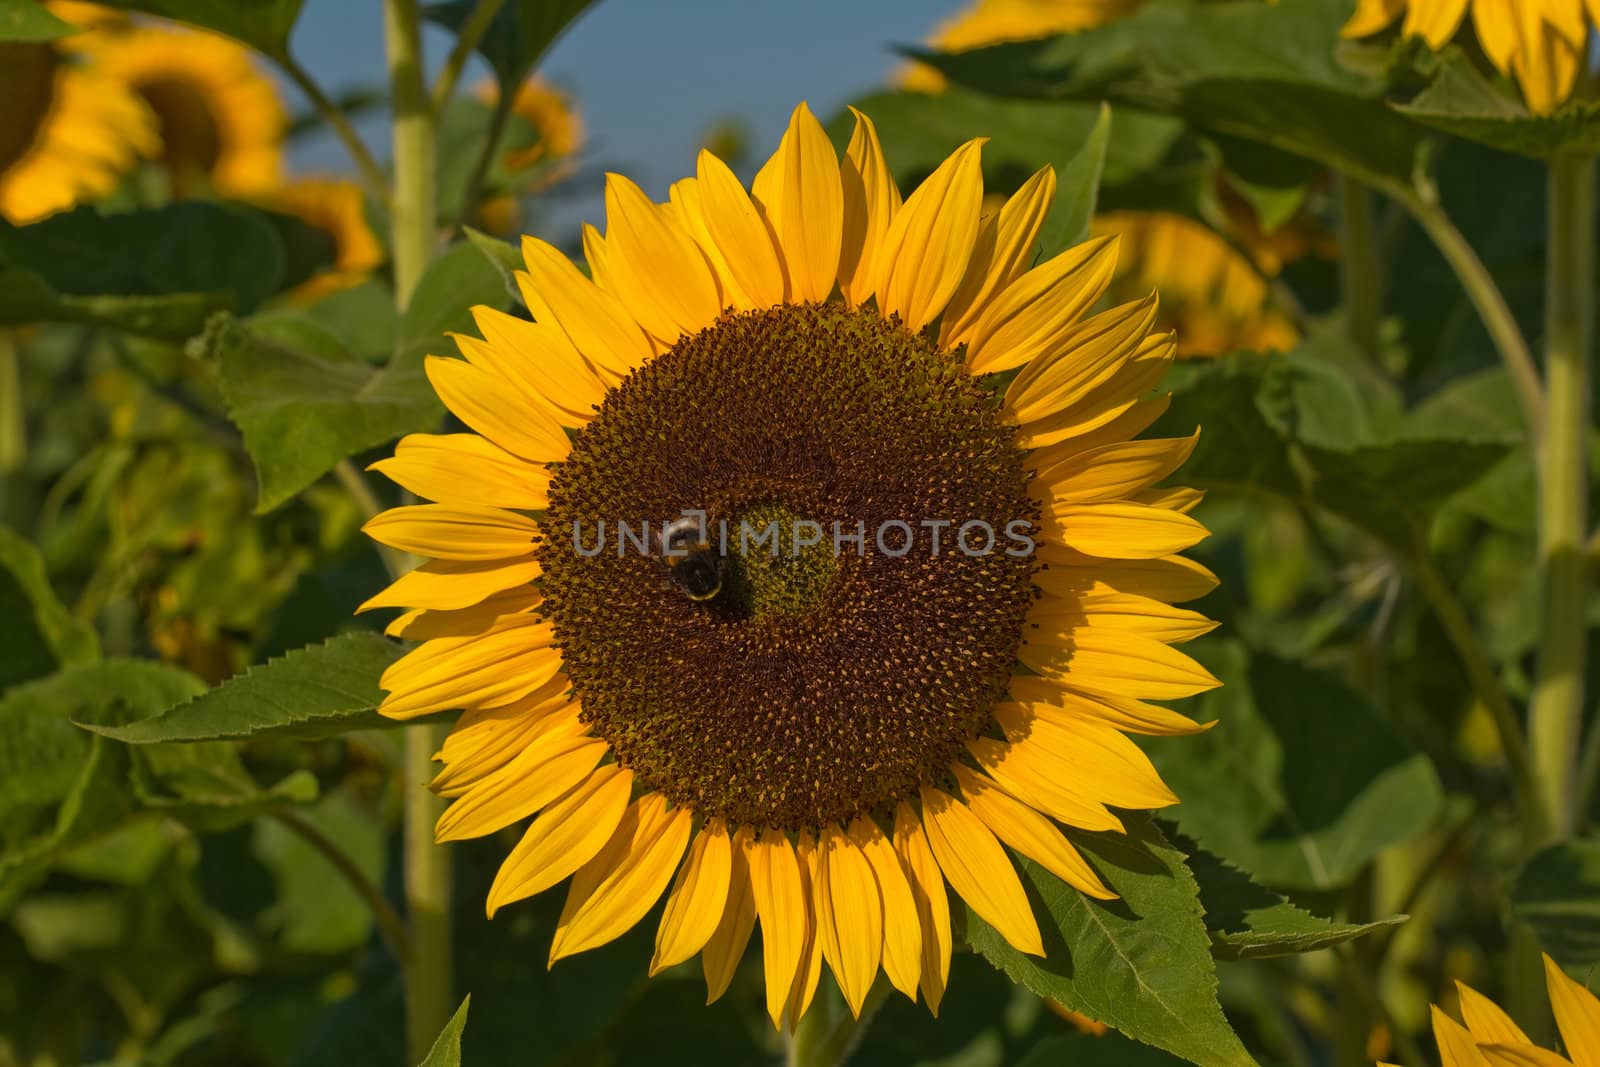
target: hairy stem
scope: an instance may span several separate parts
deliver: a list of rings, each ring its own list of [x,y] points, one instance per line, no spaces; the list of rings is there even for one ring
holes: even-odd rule
[[[1370,360],[1377,357],[1383,283],[1382,268],[1374,235],[1373,196],[1367,188],[1347,175],[1339,175],[1337,181],[1339,194],[1340,256],[1341,285],[1350,336]]]
[[[504,0],[479,0],[461,26],[453,47],[433,86],[431,97],[432,106],[436,115],[443,110],[453,93],[470,55],[481,42],[504,4]]]
[[[369,194],[386,208],[391,203],[387,180],[381,167],[344,113],[297,60],[286,54],[276,58],[279,66],[308,99],[317,113],[337,135],[356,164]]]
[[[1585,452],[1589,435],[1595,253],[1595,159],[1588,157],[1559,157],[1550,163],[1546,292],[1545,416],[1538,442],[1538,555],[1543,594],[1536,676],[1530,707],[1529,736],[1535,766],[1550,817],[1549,841],[1571,837],[1578,817],[1578,751],[1582,719],[1590,569],[1586,556],[1588,474]]]
[[[404,967],[408,1062],[421,1062],[451,1015],[454,1005],[450,910],[452,875],[448,852],[435,844],[433,830],[441,805],[425,786],[432,776],[432,756],[440,740],[440,726],[419,723],[405,729],[402,766],[404,890],[413,950]],[[384,18],[393,118],[394,183],[391,238],[397,307],[403,314],[432,255],[436,244],[435,117],[424,79],[419,0],[384,0]]]

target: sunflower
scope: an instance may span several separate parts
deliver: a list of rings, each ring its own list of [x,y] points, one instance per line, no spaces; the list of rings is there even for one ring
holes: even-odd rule
[[[940,23],[926,43],[940,52],[957,52],[1004,42],[1026,40],[1088,29],[1103,25],[1130,13],[1138,7],[1140,0],[977,0],[973,4]],[[946,88],[943,74],[926,64],[912,63],[902,69],[896,79],[903,88],[920,91],[936,92]]]
[[[1563,972],[1548,955],[1543,956],[1549,998],[1566,1050],[1566,1057],[1537,1046],[1505,1012],[1486,997],[1463,984],[1457,983],[1463,1026],[1437,1008],[1432,1008],[1432,1023],[1443,1067],[1593,1067],[1600,1064],[1600,998]]]
[[[248,47],[222,35],[173,25],[133,24],[89,34],[85,46],[97,68],[141,97],[158,118],[160,134],[159,161],[169,174],[175,196],[193,195],[208,186],[225,195],[247,195],[275,185],[281,180],[287,114],[274,82],[258,67]]]
[[[1112,288],[1113,295],[1157,288],[1164,294],[1160,324],[1177,331],[1179,358],[1215,356],[1239,350],[1286,351],[1298,344],[1298,332],[1286,316],[1272,306],[1270,287],[1256,267],[1224,238],[1201,223],[1175,213],[1126,211],[1103,213],[1094,219],[1091,233],[1121,236],[1123,259]]]
[[[330,238],[334,249],[334,261],[330,269],[301,284],[293,295],[310,301],[358,283],[384,262],[386,252],[367,221],[365,199],[361,186],[347,179],[310,177],[293,180],[251,198],[259,205],[294,216]]]
[[[110,192],[141,155],[151,154],[157,145],[154,118],[142,101],[114,79],[82,61],[83,34],[49,42],[0,42],[0,91],[8,105],[0,115],[0,216],[16,224],[27,223]],[[53,5],[51,11],[82,25],[80,5]]]
[[[660,205],[619,174],[606,180],[607,233],[584,228],[587,275],[548,243],[525,237],[519,283],[534,322],[478,307],[480,337],[457,337],[465,360],[430,357],[427,371],[443,402],[474,432],[409,436],[373,467],[430,503],[390,509],[365,527],[376,541],[430,558],[362,607],[407,607],[388,632],[424,642],[385,671],[383,713],[397,720],[465,708],[441,750],[434,789],[453,800],[436,827],[440,842],[495,833],[533,816],[488,891],[488,914],[571,878],[549,962],[607,943],[638,923],[666,892],[650,973],[700,955],[711,999],[721,995],[759,922],[769,1014],[776,1026],[803,1016],[826,961],[855,1012],[881,967],[896,988],[938,1011],[952,950],[948,885],[1018,950],[1042,955],[1040,932],[1005,845],[1098,901],[1115,896],[1057,825],[1120,832],[1118,809],[1155,809],[1177,801],[1127,733],[1186,734],[1203,727],[1147,700],[1189,696],[1219,683],[1173,645],[1212,628],[1202,615],[1170,605],[1208,592],[1216,578],[1177,554],[1203,538],[1192,490],[1152,487],[1182,464],[1195,438],[1132,441],[1168,404],[1151,393],[1174,358],[1172,336],[1154,332],[1155,296],[1091,314],[1114,273],[1116,240],[1100,237],[1030,267],[1055,180],[1048,168],[1034,175],[995,215],[982,220],[981,138],[964,144],[902,201],[869,118],[860,114],[843,160],[804,103],[749,190],[710,152]],[[688,535],[640,534],[639,520],[694,524]]]
[[[1572,95],[1588,54],[1590,24],[1600,25],[1600,0],[1470,0],[1474,28],[1483,52],[1500,73],[1517,80],[1529,110],[1538,115],[1550,114]],[[1401,32],[1404,37],[1421,37],[1431,49],[1438,51],[1455,35],[1469,5],[1469,0],[1357,0],[1357,10],[1341,31],[1345,37],[1362,37],[1381,32],[1404,13]]]

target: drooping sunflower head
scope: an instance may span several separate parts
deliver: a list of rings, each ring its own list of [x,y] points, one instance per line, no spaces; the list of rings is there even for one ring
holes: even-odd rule
[[[348,179],[333,177],[306,177],[292,180],[251,198],[266,207],[293,215],[331,239],[335,258],[330,268],[301,284],[293,295],[308,300],[312,300],[360,282],[385,261],[383,247],[367,221],[365,198],[360,185]]]
[[[441,841],[485,835],[533,817],[489,891],[489,913],[572,877],[550,961],[602,944],[631,928],[667,893],[651,972],[700,954],[712,998],[724,991],[758,921],[773,1023],[803,1015],[826,960],[856,1011],[880,967],[898,989],[938,1010],[952,950],[947,884],[1020,950],[1041,952],[1039,932],[1005,845],[1096,899],[1114,895],[1061,829],[1121,830],[1117,809],[1155,809],[1176,800],[1126,733],[1192,733],[1195,723],[1148,700],[1187,696],[1217,683],[1172,645],[1210,629],[1203,616],[1171,605],[1208,592],[1215,578],[1177,554],[1202,538],[1191,490],[1154,488],[1186,458],[1194,439],[1132,440],[1166,408],[1153,391],[1175,354],[1151,296],[1095,313],[1115,270],[1116,240],[1095,239],[1034,265],[1039,232],[1056,184],[1048,168],[985,216],[978,139],[962,146],[905,199],[892,180],[870,120],[860,115],[843,160],[804,104],[749,190],[711,153],[658,204],[620,175],[607,179],[607,232],[585,228],[587,275],[546,242],[526,238],[520,286],[533,321],[478,308],[479,337],[458,337],[464,360],[430,358],[429,378],[470,433],[409,436],[377,468],[430,503],[389,510],[366,527],[375,540],[430,558],[364,606],[407,608],[388,632],[424,642],[386,672],[384,713],[400,719],[466,708],[443,748],[436,790],[454,799],[437,826]]]
[[[1432,50],[1441,50],[1456,34],[1470,5],[1477,41],[1497,71],[1517,81],[1530,111],[1541,116],[1552,113],[1572,95],[1588,54],[1591,26],[1600,26],[1600,0],[1357,0],[1357,10],[1342,30],[1345,37],[1363,37],[1382,32],[1404,14],[1400,32],[1405,37],[1421,37]]]
[[[939,24],[927,42],[930,48],[945,52],[959,52],[1005,42],[1028,40],[1089,29],[1106,24],[1130,13],[1138,7],[1140,0],[975,0],[971,4]],[[897,73],[896,81],[902,88],[937,93],[945,88],[946,80],[940,72],[925,64],[912,62]]]
[[[1157,289],[1162,293],[1161,326],[1175,330],[1179,358],[1218,356],[1239,350],[1286,351],[1297,345],[1300,336],[1290,319],[1273,305],[1271,290],[1261,270],[1219,234],[1194,219],[1166,212],[1118,211],[1096,216],[1093,233],[1120,236],[1122,256],[1112,290],[1114,297]]]
[[[1587,1067],[1600,1061],[1600,998],[1567,974],[1546,954],[1543,959],[1549,1001],[1565,1047],[1565,1057],[1536,1045],[1521,1027],[1491,999],[1458,981],[1460,1023],[1436,1007],[1431,1008],[1433,1029],[1443,1067],[1524,1067],[1529,1064],[1544,1067]]]
[[[27,223],[110,192],[141,155],[153,154],[157,145],[154,116],[138,97],[105,72],[83,61],[84,35],[74,35],[52,42],[0,42],[0,92],[7,104],[0,112],[0,216],[16,224]],[[82,17],[84,5],[54,5],[52,11],[71,22]]]
[[[169,176],[175,196],[186,196],[212,189],[225,195],[247,195],[276,185],[282,178],[282,158],[287,114],[274,82],[261,70],[247,47],[222,35],[173,25],[137,23],[88,34],[85,45],[96,67],[138,95],[158,118],[160,141],[159,161]]]

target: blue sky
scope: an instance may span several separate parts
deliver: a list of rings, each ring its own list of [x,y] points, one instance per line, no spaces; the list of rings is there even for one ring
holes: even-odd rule
[[[589,137],[588,160],[626,171],[654,195],[664,198],[668,182],[690,172],[702,134],[719,118],[739,117],[753,133],[753,151],[763,156],[773,147],[794,104],[803,98],[824,118],[861,92],[880,84],[897,63],[891,44],[917,42],[944,16],[964,5],[955,0],[600,0],[557,43],[543,62],[543,75],[577,94]],[[378,85],[384,74],[380,6],[372,0],[308,0],[292,43],[297,57],[332,91]],[[319,133],[298,147],[293,158],[298,170],[347,170],[341,147],[330,137]],[[388,154],[382,117],[370,117],[360,125],[380,158]],[[451,43],[443,32],[430,32],[424,43],[432,65],[441,62]],[[599,211],[598,187],[561,213],[593,218]],[[465,80],[469,86],[483,76],[484,67],[474,65]]]

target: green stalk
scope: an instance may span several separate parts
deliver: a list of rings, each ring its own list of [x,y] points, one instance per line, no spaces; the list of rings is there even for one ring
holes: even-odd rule
[[[1369,190],[1350,176],[1341,174],[1337,179],[1339,203],[1341,285],[1350,337],[1370,360],[1377,358],[1382,294],[1382,270],[1374,235],[1373,198]]]
[[[380,204],[387,206],[389,202],[388,185],[382,169],[346,115],[298,61],[286,54],[275,58],[278,65],[308,99],[319,116],[342,142],[361,174],[367,190]]]
[[[0,328],[0,476],[20,469],[26,457],[26,433],[22,399],[18,347],[15,334],[10,330]]]
[[[405,729],[402,765],[404,888],[412,951],[404,967],[408,1063],[421,1062],[451,1015],[454,1003],[450,908],[452,876],[448,852],[434,842],[433,827],[442,806],[426,787],[433,774],[432,755],[441,740],[439,726],[421,723]],[[384,0],[384,20],[393,115],[393,187],[391,221],[391,239],[397,308],[403,315],[436,245],[435,117],[424,79],[419,0]]]
[[[491,26],[504,4],[504,0],[479,0],[462,24],[455,43],[434,85],[431,96],[433,109],[437,115],[447,105],[468,60]]]
[[[1545,416],[1538,444],[1539,490],[1539,567],[1543,592],[1536,679],[1530,705],[1529,742],[1551,823],[1547,840],[1558,841],[1571,837],[1578,817],[1577,755],[1582,721],[1587,628],[1586,613],[1591,576],[1586,556],[1587,494],[1586,446],[1590,428],[1590,365],[1593,341],[1592,299],[1595,274],[1595,157],[1557,157],[1549,166],[1547,271],[1546,290]]]

